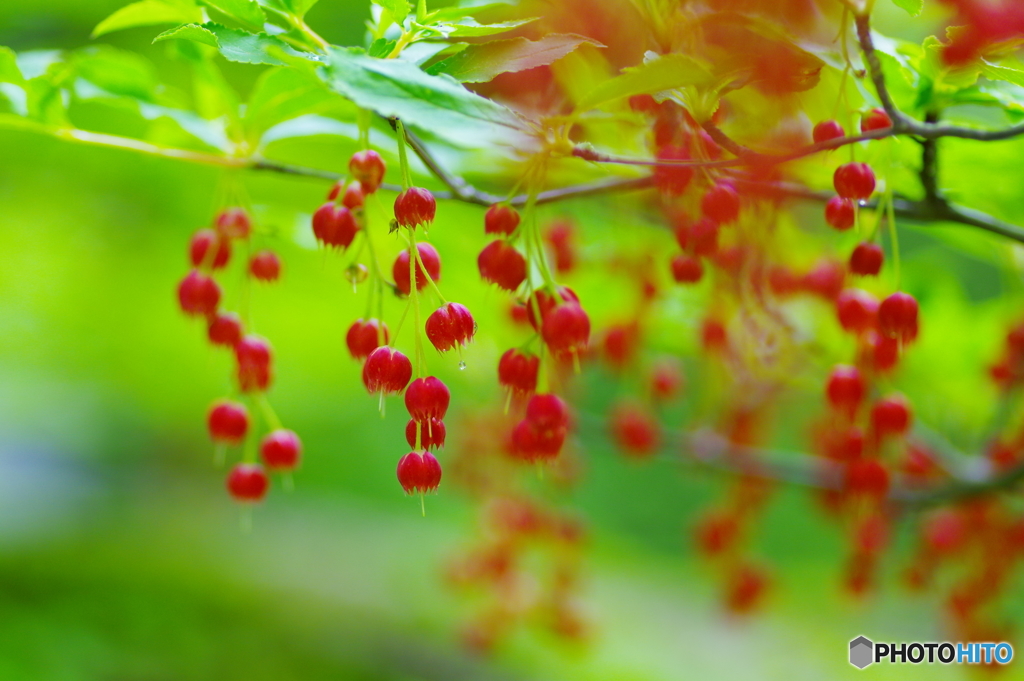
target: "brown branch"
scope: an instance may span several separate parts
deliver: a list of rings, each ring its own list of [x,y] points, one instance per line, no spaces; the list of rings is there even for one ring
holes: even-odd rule
[[[926,140],[933,140],[944,137],[952,137],[982,141],[998,141],[1010,139],[1024,134],[1024,124],[1020,124],[1000,130],[989,131],[950,125],[927,120],[923,122],[917,121],[907,116],[897,108],[888,90],[879,58],[874,46],[871,31],[869,14],[858,14],[855,19],[859,42],[868,68],[868,72],[882,106],[893,122],[892,132],[896,135],[911,135]]]
[[[711,430],[700,430],[690,433],[679,431],[674,432],[677,447],[682,451],[682,461],[724,474],[745,476],[776,483],[821,490],[840,490],[842,486],[842,467],[834,462],[804,453],[780,451],[736,445]],[[1024,481],[1024,462],[1006,471],[988,474],[977,479],[967,479],[954,472],[953,480],[927,488],[917,488],[893,485],[887,497],[895,510],[903,512],[920,510],[934,506],[959,502],[1012,489]],[[591,416],[587,421],[597,420]]]

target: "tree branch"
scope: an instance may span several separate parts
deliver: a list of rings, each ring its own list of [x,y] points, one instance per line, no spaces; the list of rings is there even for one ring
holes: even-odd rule
[[[920,122],[909,117],[897,108],[888,90],[880,62],[871,37],[870,15],[865,13],[855,15],[858,38],[870,76],[880,102],[893,123],[892,133],[898,135],[912,135],[925,140],[933,140],[943,137],[952,137],[982,141],[998,141],[1010,139],[1024,134],[1024,123],[1000,130],[988,131],[943,124],[933,121]]]

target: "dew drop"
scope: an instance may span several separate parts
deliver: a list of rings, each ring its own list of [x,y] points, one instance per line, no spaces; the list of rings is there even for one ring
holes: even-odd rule
[[[460,361],[458,366],[460,370],[465,370],[466,366],[466,364],[464,361]]]

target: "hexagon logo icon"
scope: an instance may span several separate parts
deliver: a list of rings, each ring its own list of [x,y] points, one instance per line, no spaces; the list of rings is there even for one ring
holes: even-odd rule
[[[850,642],[849,647],[849,663],[859,669],[863,669],[873,663],[873,642],[863,636],[859,636]]]

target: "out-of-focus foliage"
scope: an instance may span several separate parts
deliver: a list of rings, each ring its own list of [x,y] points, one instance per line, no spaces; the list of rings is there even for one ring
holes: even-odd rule
[[[308,167],[339,169],[356,148],[356,102],[402,116],[471,181],[500,186],[512,177],[510,130],[526,126],[509,108],[425,73],[449,73],[474,83],[462,55],[479,47],[410,49],[411,58],[382,68],[365,56],[337,50],[324,70],[308,57],[314,46],[245,37],[245,27],[276,19],[297,43],[308,39],[288,17],[299,17],[332,43],[387,52],[393,37],[364,35],[370,6],[350,0],[290,3],[145,1],[123,11],[120,0],[8,0],[0,8],[0,91],[0,264],[0,678],[21,681],[96,679],[508,679],[845,678],[847,641],[866,630],[884,640],[936,639],[934,606],[895,595],[870,610],[843,599],[834,588],[839,538],[804,496],[786,492],[774,504],[755,547],[775,561],[783,594],[760,619],[737,626],[723,617],[681,526],[721,490],[718,479],[661,461],[640,468],[613,455],[599,421],[581,429],[588,481],[574,490],[548,490],[553,501],[577,508],[591,523],[591,573],[585,592],[599,628],[590,646],[575,648],[535,632],[521,633],[492,660],[461,653],[452,635],[468,603],[438,586],[442,561],[477,532],[471,503],[453,493],[429,499],[427,520],[394,484],[394,453],[404,448],[399,407],[381,419],[343,348],[344,328],[363,311],[339,260],[314,249],[307,222],[327,187],[306,179],[249,173],[242,178],[267,230],[258,239],[281,253],[286,269],[280,286],[255,288],[256,330],[273,338],[279,361],[275,405],[308,446],[297,489],[255,512],[253,533],[242,534],[201,425],[208,402],[228,389],[229,359],[197,342],[203,330],[181,318],[172,291],[184,267],[187,238],[220,204],[215,189],[229,171],[53,139],[48,133],[67,126],[210,154],[259,153]],[[1022,301],[1021,248],[984,233],[946,224],[901,224],[902,286],[919,298],[926,330],[899,377],[922,422],[936,425],[963,451],[980,452],[998,396],[984,372]],[[908,33],[905,14],[881,0],[879,32],[905,38],[877,41],[899,105],[915,115],[939,101],[955,120],[1002,125],[1020,116],[1020,72],[1012,59],[952,78],[935,66],[934,39]],[[473,309],[484,334],[466,351],[466,372],[447,365],[439,373],[454,390],[456,417],[478,402],[499,400],[492,375],[504,334],[514,334],[498,296],[479,286],[474,259],[484,244],[481,209],[443,201],[431,238],[446,257],[445,284]],[[577,80],[573,105],[587,131],[625,152],[640,138],[614,134],[607,118],[623,115],[622,97],[655,89],[685,102],[710,76],[708,63],[677,55],[650,60],[620,76],[600,47],[562,35],[553,77]],[[943,182],[953,199],[1024,224],[1021,140],[978,148],[967,141],[943,140]],[[669,248],[655,217],[610,197],[544,208],[543,219],[569,217],[581,226],[582,257],[594,264],[641,252],[637,229]],[[779,407],[778,446],[802,449],[809,419],[820,406],[818,376],[852,341],[817,322],[832,310],[809,300],[795,309],[800,331],[817,334],[806,373],[790,377],[797,388]],[[655,350],[695,356],[700,315],[710,289],[706,285],[669,292],[650,342]],[[827,231],[811,208],[795,211],[786,248],[808,266],[822,252],[849,252],[857,237]],[[798,96],[810,120],[826,117],[839,92],[841,63],[835,46],[805,45],[798,57],[823,64],[816,89]],[[613,320],[631,302],[624,285],[595,267],[571,279],[600,325]],[[864,159],[888,168],[897,193],[915,194],[919,148],[907,139],[865,149]],[[687,394],[702,395],[668,417],[698,421],[712,413],[716,370],[694,360],[687,364]],[[506,39],[518,21],[473,22],[458,10],[440,10],[437,36]],[[594,416],[630,389],[630,377],[587,373],[579,411]],[[737,112],[775,111],[780,105],[751,84],[732,100]],[[896,669],[890,678],[961,678],[959,668]],[[819,156],[799,163],[797,174],[816,187],[829,184]],[[398,160],[386,124],[378,121],[372,138],[394,168]],[[566,164],[552,173],[567,182],[593,178],[604,171]],[[859,84],[848,93],[855,107],[872,96]],[[381,2],[378,9],[400,19],[404,3]],[[370,207],[379,225],[394,195]],[[422,81],[423,96],[392,90]],[[937,16],[927,2],[921,25]],[[416,177],[436,188],[422,166]],[[896,594],[894,570],[884,588]]]

